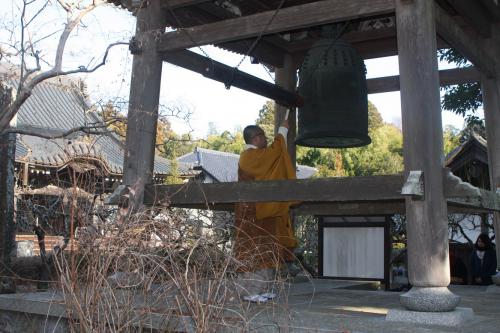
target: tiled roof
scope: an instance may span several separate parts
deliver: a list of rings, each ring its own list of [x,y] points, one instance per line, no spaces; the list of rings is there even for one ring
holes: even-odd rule
[[[75,82],[65,78],[43,81],[35,87],[31,95],[21,107],[17,115],[17,122],[16,127],[20,129],[41,130],[45,132],[60,133],[78,127],[103,121],[98,115],[90,110],[88,104],[80,93]],[[78,158],[96,159],[102,162],[110,173],[121,174],[123,170],[124,149],[119,139],[113,134],[85,136],[78,134],[62,139],[46,139],[30,135],[18,134],[16,144],[16,161],[29,163],[42,166],[60,168],[72,160]],[[164,175],[170,173],[170,162],[163,157],[155,156],[154,167],[154,173]],[[7,67],[0,65],[0,80],[4,80],[15,86],[16,82],[8,74]],[[191,165],[183,163],[178,163],[178,168],[181,175],[192,174]]]
[[[196,147],[194,151],[178,158],[178,162],[191,163],[194,167],[198,166],[207,174],[217,182],[232,182],[237,181],[238,177],[237,175],[239,156],[238,154],[217,151],[203,148]],[[297,168],[297,178],[303,179],[312,177],[317,171],[316,169],[308,166],[299,165]]]
[[[480,147],[486,152],[487,150],[487,141],[483,138],[477,134],[473,134],[469,139],[454,149],[449,153],[447,155],[445,158],[445,166],[449,166],[459,155],[473,145],[476,145]]]

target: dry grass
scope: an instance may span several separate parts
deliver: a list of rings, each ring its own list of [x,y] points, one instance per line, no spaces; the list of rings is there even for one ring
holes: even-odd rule
[[[58,276],[57,288],[61,288],[68,310],[71,315],[70,325],[75,332],[126,332],[159,326],[166,331],[220,332],[225,329],[247,330],[250,322],[264,307],[255,307],[241,301],[246,281],[241,281],[239,272],[253,263],[237,261],[233,256],[231,248],[224,245],[218,236],[227,232],[200,232],[199,228],[190,224],[183,215],[164,208],[161,212],[149,210],[133,215],[126,223],[103,223],[94,229],[100,231],[84,233],[78,239],[79,249],[56,257]],[[273,276],[273,290],[280,295],[279,301],[272,304],[286,310],[286,282],[278,276]]]

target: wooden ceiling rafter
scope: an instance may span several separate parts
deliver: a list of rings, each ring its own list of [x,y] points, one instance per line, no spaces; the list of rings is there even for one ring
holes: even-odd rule
[[[261,62],[277,67],[281,67],[283,65],[284,57],[284,50],[270,40],[276,40],[277,36],[264,36],[256,47],[252,51],[249,56],[256,58]],[[245,55],[250,51],[250,48],[256,38],[250,38],[252,39],[232,41],[225,43],[216,44],[217,47]],[[219,21],[225,19],[237,18],[238,16],[221,7],[211,3],[206,3],[198,6],[203,10],[213,15],[213,22]]]
[[[211,1],[209,0],[164,0],[160,1],[162,2],[161,6],[164,8],[169,8],[174,9],[190,7],[206,2]]]
[[[435,7],[436,17],[436,33],[471,62],[482,72],[494,78],[497,74],[495,59],[498,59],[498,55],[496,55],[494,49],[489,46],[487,40],[483,38],[473,31],[466,29],[455,22],[457,21],[446,12],[440,6],[436,5]]]
[[[266,28],[265,34],[271,34],[305,28],[307,27],[372,16],[390,13],[394,11],[394,0],[362,0],[355,3],[347,0],[325,0],[281,9],[275,17],[272,23],[268,24],[275,13],[273,10],[256,14],[194,27],[188,28],[188,32],[192,39],[179,31],[168,32],[160,36],[157,46],[159,51],[165,51],[188,48],[200,45],[213,44],[258,36]]]
[[[496,3],[491,0],[479,0],[482,4],[487,10],[488,15],[490,16],[492,21],[496,23],[500,22],[500,3],[496,2]]]
[[[474,28],[479,35],[484,38],[489,38],[491,35],[491,23],[487,13],[484,7],[480,3],[476,1],[464,0],[448,0],[451,4],[470,26]]]

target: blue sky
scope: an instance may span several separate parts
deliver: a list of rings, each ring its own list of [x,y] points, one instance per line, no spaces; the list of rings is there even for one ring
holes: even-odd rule
[[[181,105],[193,112],[189,127],[182,121],[171,119],[174,129],[179,132],[193,131],[194,137],[203,137],[208,133],[209,122],[214,123],[218,130],[233,130],[255,122],[260,108],[265,103],[266,99],[257,95],[234,88],[226,90],[223,84],[207,79],[196,73],[165,63],[162,72],[161,103],[165,105]],[[117,41],[128,41],[134,33],[135,19],[127,11],[110,6],[104,6],[95,10],[83,20],[85,27],[75,30],[68,42],[64,63],[67,69],[99,62],[108,44]],[[128,99],[132,57],[125,45],[112,50],[107,65],[92,74],[80,75],[87,83],[90,98],[94,101],[105,101],[116,98]],[[401,114],[399,92],[369,95],[369,100],[375,104],[385,121],[400,125]],[[50,8],[35,23],[40,27],[29,32],[34,36],[42,36],[59,29],[65,13]],[[398,74],[397,57],[366,60],[368,78],[394,75]],[[236,66],[243,56],[225,51],[206,45],[203,49],[211,57],[230,66]],[[270,74],[260,64],[251,64],[247,58],[239,68],[244,71],[271,82]],[[51,60],[58,39],[57,34],[43,41],[43,49],[47,59]],[[463,125],[463,118],[443,111],[443,126],[450,124],[460,129]],[[0,20],[13,16],[20,1],[11,0],[10,6],[0,8]],[[4,42],[7,37],[5,33],[0,33],[0,42]]]

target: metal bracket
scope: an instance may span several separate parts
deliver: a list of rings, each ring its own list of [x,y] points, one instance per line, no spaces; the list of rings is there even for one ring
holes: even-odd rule
[[[402,188],[401,193],[402,195],[409,196],[413,199],[420,200],[424,200],[424,175],[423,171],[419,170],[412,170],[409,174],[407,179]]]
[[[135,37],[133,37],[130,39],[129,46],[130,53],[134,55],[141,54],[143,50],[142,47],[142,43]]]

